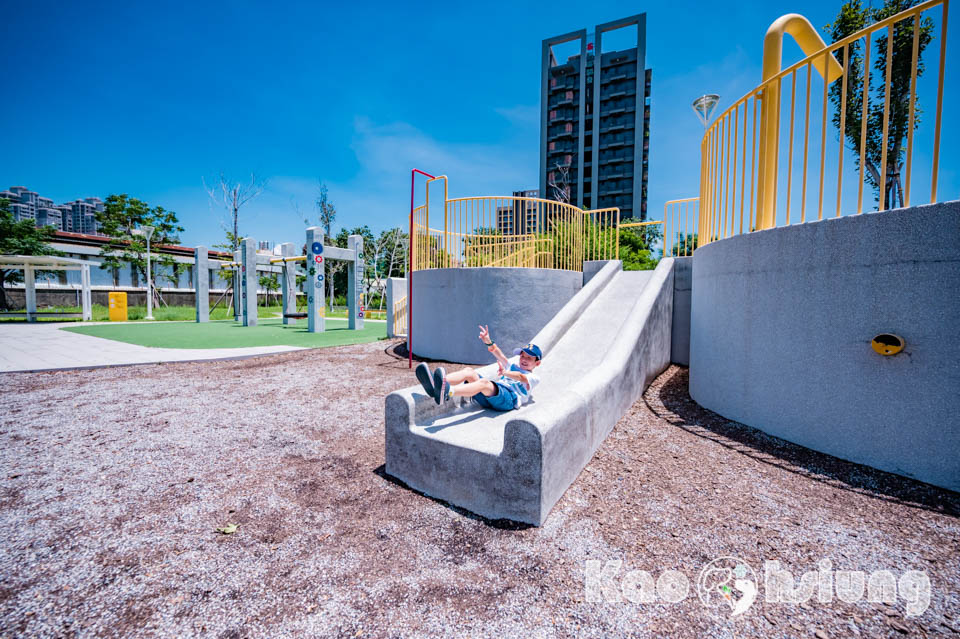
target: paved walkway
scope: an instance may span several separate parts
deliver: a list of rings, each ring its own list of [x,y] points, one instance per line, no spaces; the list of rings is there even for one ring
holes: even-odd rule
[[[31,324],[11,323],[0,323],[0,372],[55,370],[181,361],[229,359],[292,351],[302,349],[294,346],[273,346],[213,349],[179,349],[146,347],[58,330],[63,326],[75,326],[79,323],[62,324],[42,323]]]

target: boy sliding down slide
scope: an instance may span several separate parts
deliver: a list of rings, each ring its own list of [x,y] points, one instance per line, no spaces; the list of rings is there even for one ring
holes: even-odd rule
[[[426,363],[420,363],[416,369],[416,375],[427,394],[435,399],[439,405],[457,396],[471,396],[473,401],[484,407],[500,411],[507,411],[517,408],[530,399],[533,388],[539,383],[540,378],[532,372],[541,363],[542,353],[538,346],[530,343],[520,349],[515,349],[514,354],[519,356],[519,364],[510,364],[500,349],[490,338],[488,326],[480,326],[479,338],[496,359],[499,367],[497,379],[485,379],[471,367],[446,375],[444,367],[439,367],[431,374]]]

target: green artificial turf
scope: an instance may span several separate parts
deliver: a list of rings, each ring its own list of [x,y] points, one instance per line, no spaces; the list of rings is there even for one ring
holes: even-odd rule
[[[347,329],[347,320],[327,319],[325,332],[311,334],[306,331],[306,320],[297,320],[297,325],[283,326],[281,318],[269,319],[261,318],[256,327],[243,327],[240,323],[228,320],[205,323],[185,322],[144,322],[62,327],[61,330],[128,343],[151,347],[194,349],[229,348],[283,345],[312,348],[371,342],[386,338],[386,322],[366,322],[363,330],[357,331]]]
[[[194,320],[196,311],[194,306],[160,306],[153,308],[154,321],[189,321]],[[232,319],[234,310],[221,304],[216,308],[210,311],[210,320],[221,320]],[[282,313],[282,307],[278,305],[258,306],[258,318],[273,318]],[[92,314],[92,321],[109,321],[109,308],[95,303],[91,308]],[[128,307],[128,321],[145,321],[146,309],[144,305]],[[82,307],[64,306],[51,306],[38,308],[39,312],[69,312],[80,313]],[[327,311],[327,318],[347,318],[347,310],[343,308],[335,308]],[[38,319],[45,322],[81,322],[81,318],[46,318],[41,314]],[[386,311],[367,309],[369,319],[386,319]],[[27,323],[26,317],[0,317],[0,322]]]

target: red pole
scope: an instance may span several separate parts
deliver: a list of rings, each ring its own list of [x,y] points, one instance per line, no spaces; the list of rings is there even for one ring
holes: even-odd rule
[[[414,201],[415,175],[419,173],[431,179],[435,177],[423,171],[414,168],[411,172],[411,192],[409,242],[408,261],[408,295],[407,299],[408,311],[408,325],[407,329],[408,351],[408,368],[412,368],[412,285],[414,242]]]

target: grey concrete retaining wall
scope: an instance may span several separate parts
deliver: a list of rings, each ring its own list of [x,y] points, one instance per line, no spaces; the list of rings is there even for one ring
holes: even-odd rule
[[[413,352],[420,357],[472,364],[489,364],[490,355],[477,338],[477,324],[486,324],[505,352],[530,341],[548,322],[582,287],[582,274],[575,271],[544,269],[487,267],[432,269],[416,271],[413,276],[413,329],[411,333]]]
[[[385,293],[386,291],[387,331],[387,337],[392,338],[396,336],[393,329],[394,325],[394,305],[401,299],[407,296],[407,282],[406,278],[388,278],[386,282]]]
[[[698,403],[725,416],[812,449],[960,491],[960,217],[960,202],[954,202],[819,221],[737,236],[698,248],[693,258],[690,360],[690,393]],[[871,350],[871,338],[880,333],[894,333],[905,338],[906,349],[896,356],[882,356]]]
[[[693,257],[679,257],[674,259],[674,294],[671,345],[671,361],[677,364],[689,366],[691,293]]]
[[[592,260],[583,262],[583,285],[586,285],[610,260]]]
[[[79,296],[77,290],[54,289],[50,290],[38,288],[36,292],[38,307],[63,306],[81,306],[78,302]],[[126,292],[128,297],[128,306],[146,305],[146,294],[144,290],[129,290],[119,289],[99,290],[93,289],[91,293],[93,304],[108,306],[108,292]],[[195,306],[195,293],[191,291],[167,291],[161,290],[161,295],[168,306]],[[6,289],[6,298],[11,308],[15,310],[21,310],[25,308],[25,298],[23,289]],[[228,298],[220,300],[223,291],[211,291],[209,295],[211,309],[219,299],[220,304],[218,308],[223,308]],[[258,298],[261,305],[267,301],[266,293],[259,293]],[[269,296],[269,300],[272,304],[278,299],[278,295],[274,293]],[[298,291],[297,295],[302,298],[304,294]]]

